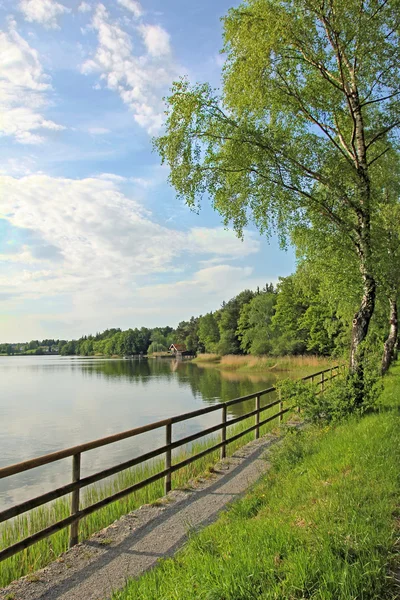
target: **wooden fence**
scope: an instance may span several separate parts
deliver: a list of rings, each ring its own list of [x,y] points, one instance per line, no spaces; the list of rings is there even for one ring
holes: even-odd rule
[[[260,398],[275,391],[275,386],[260,391],[222,403],[203,408],[136,428],[8,466],[0,468],[1,479],[72,456],[72,481],[68,484],[4,510],[0,512],[0,523],[8,520],[71,493],[70,516],[59,521],[0,551],[0,561],[4,560],[62,529],[70,527],[69,547],[78,543],[78,531],[80,519],[164,477],[164,486],[166,495],[171,489],[171,479],[174,472],[220,448],[220,458],[225,458],[227,445],[254,430],[256,439],[260,436],[260,427],[277,418],[282,421],[283,415],[295,407],[284,407],[284,398],[279,398],[261,407]],[[165,428],[165,445],[134,458],[81,479],[81,455],[85,452],[160,428]],[[165,453],[165,469],[156,474],[80,510],[80,490],[85,487],[154,458]],[[172,428],[174,424],[216,411],[221,411],[221,419],[219,423],[202,431],[174,441]],[[198,439],[221,430],[221,441],[178,463],[172,465],[172,451],[177,448],[189,444]],[[335,366],[301,379],[321,386],[317,393],[323,392],[326,382],[339,375],[341,367]],[[228,420],[227,416],[229,407],[255,398],[255,409],[243,415]],[[227,438],[227,427],[253,416],[255,417],[255,424]],[[279,404],[278,411],[267,418],[260,420],[263,412]]]

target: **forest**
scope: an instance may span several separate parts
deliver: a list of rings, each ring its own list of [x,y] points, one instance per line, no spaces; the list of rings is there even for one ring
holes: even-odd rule
[[[397,343],[397,303],[400,283],[399,190],[400,67],[399,10],[397,2],[310,1],[288,2],[251,0],[229,10],[222,20],[224,62],[219,89],[207,82],[191,83],[185,75],[173,82],[166,104],[166,128],[153,144],[170,173],[169,180],[178,197],[196,212],[208,200],[227,226],[243,238],[250,223],[267,237],[275,232],[283,245],[293,243],[300,261],[295,276],[284,283],[299,297],[280,308],[278,288],[276,311],[270,324],[281,329],[281,336],[270,339],[272,349],[285,351],[298,341],[309,348],[335,350],[345,344],[354,406],[362,407],[372,366],[386,372],[395,354]],[[239,335],[241,349],[256,349],[258,343],[251,331],[254,304],[240,319],[245,328]],[[293,318],[292,309],[313,289],[310,304],[299,319]],[[220,330],[219,344],[230,346],[234,339]]]
[[[344,357],[348,351],[351,335],[351,319],[355,309],[360,288],[356,276],[352,285],[350,279],[345,283],[346,273],[337,271],[334,263],[318,271],[313,263],[302,257],[295,273],[279,280],[278,285],[266,284],[264,288],[255,290],[244,290],[234,297],[224,302],[214,311],[182,321],[174,328],[170,326],[150,328],[144,327],[124,330],[113,328],[91,335],[85,335],[76,340],[36,340],[23,344],[0,344],[0,353],[44,354],[43,349],[56,348],[61,355],[103,356],[127,356],[165,352],[173,342],[182,344],[195,353],[214,353],[221,356],[231,354],[270,355],[274,356],[310,354],[324,356]],[[389,327],[384,293],[378,293],[376,309],[369,333],[368,343],[375,354],[382,354]],[[341,293],[346,284],[346,294]]]
[[[329,305],[322,293],[316,294],[316,281],[311,282],[300,269],[296,274],[282,279],[275,288],[271,283],[256,291],[245,290],[225,302],[214,311],[182,321],[174,328],[169,326],[150,329],[145,327],[125,330],[111,329],[95,335],[84,336],[60,345],[60,354],[99,355],[122,355],[149,354],[166,351],[172,343],[184,344],[188,350],[198,353],[270,355],[301,354],[338,355],[344,352],[349,340],[350,333],[344,318],[333,304]]]
[[[243,238],[250,225],[266,237],[277,235],[283,248],[291,243],[297,251],[297,272],[280,280],[277,286],[255,291],[245,290],[213,311],[180,323],[175,330],[170,327],[111,330],[66,342],[58,341],[60,354],[91,354],[121,355],[164,351],[172,341],[185,343],[189,350],[231,354],[286,354],[307,353],[345,355],[359,407],[363,402],[364,387],[371,368],[385,373],[397,352],[398,320],[398,298],[400,287],[400,168],[399,157],[400,99],[400,54],[398,4],[394,1],[348,2],[281,2],[250,0],[241,7],[229,10],[223,19],[223,66],[220,88],[216,89],[206,82],[192,84],[185,76],[173,82],[166,104],[164,130],[153,142],[162,164],[169,169],[169,181],[178,199],[197,212],[203,202],[210,202],[226,226]]]

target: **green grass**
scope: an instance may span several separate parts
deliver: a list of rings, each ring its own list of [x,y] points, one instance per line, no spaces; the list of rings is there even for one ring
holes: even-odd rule
[[[65,529],[0,563],[0,588],[14,580],[43,567],[67,550],[69,530]],[[51,524],[70,515],[70,499],[65,497],[0,525],[0,549],[5,548]],[[80,540],[86,539],[92,534],[112,523],[117,519],[142,505],[154,502],[164,495],[164,481],[160,480],[119,501],[115,502],[82,520],[80,524]],[[87,506],[120,490],[128,487],[164,469],[164,462],[162,458],[122,472],[113,478],[105,481],[102,485],[94,485],[83,490],[81,494],[82,501],[81,507]],[[184,487],[191,479],[209,474],[219,458],[219,449],[181,469],[172,475],[172,488]],[[172,461],[176,463],[213,445],[219,441],[220,436],[210,436],[209,438],[193,444],[189,448],[177,450]],[[254,416],[228,428],[227,436],[230,437],[254,424]],[[231,455],[236,449],[254,438],[254,432],[250,432],[227,447],[227,456]],[[261,427],[261,435],[277,427],[278,420]],[[262,419],[277,411],[277,407],[264,411]],[[255,406],[253,404],[245,409],[248,413]],[[267,396],[265,402],[271,402],[272,398]],[[217,412],[216,420],[221,415]]]
[[[214,524],[192,536],[188,544],[175,558],[162,561],[159,567],[128,584],[125,590],[114,595],[114,600],[287,600],[311,598],[315,600],[382,600],[397,597],[391,572],[393,566],[395,542],[398,532],[400,473],[400,366],[396,366],[386,378],[380,411],[359,419],[353,418],[334,428],[313,428],[289,434],[274,454],[272,470],[242,500],[236,503]]]

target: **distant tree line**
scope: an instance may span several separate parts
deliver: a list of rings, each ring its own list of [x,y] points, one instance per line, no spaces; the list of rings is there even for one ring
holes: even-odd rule
[[[346,335],[349,364],[349,404],[360,410],[372,387],[373,363],[385,374],[396,353],[398,334],[398,304],[400,293],[400,159],[399,144],[400,122],[400,60],[399,5],[397,0],[371,0],[367,2],[335,0],[316,2],[312,0],[246,0],[228,11],[222,19],[225,64],[219,88],[206,82],[191,83],[185,76],[175,80],[166,99],[166,121],[162,134],[153,141],[162,163],[169,168],[169,180],[181,200],[198,211],[206,198],[219,213],[225,225],[242,237],[251,222],[263,236],[276,232],[284,245],[289,239],[308,268],[313,263],[312,281],[316,282],[317,299],[310,302],[306,285],[286,311],[281,306],[285,286],[298,292],[303,265],[294,279],[285,282],[278,291],[274,315],[264,329],[273,353],[282,348],[336,348]],[[229,334],[222,324],[228,316],[218,311],[219,338],[216,347],[259,351],[250,331],[255,309],[253,305],[239,318],[245,330]],[[213,319],[208,319],[213,339],[218,336]],[[383,314],[387,324],[378,326]],[[373,355],[379,347],[379,361]]]
[[[41,355],[50,353],[58,353],[61,346],[67,343],[67,340],[49,339],[44,339],[42,340],[31,340],[30,342],[16,343],[0,343],[0,354],[13,355],[19,354],[26,355]]]
[[[278,285],[268,284],[263,288],[254,291],[246,289],[220,306],[217,310],[180,322],[176,328],[170,326],[150,328],[144,327],[124,330],[113,328],[91,335],[85,335],[76,340],[36,340],[22,344],[0,344],[0,354],[44,354],[55,349],[61,356],[75,355],[88,356],[97,355],[114,356],[149,354],[167,351],[172,343],[184,344],[187,349],[196,353],[204,352],[222,355],[230,354],[275,355],[310,353],[320,355],[341,354],[348,347],[350,336],[348,314],[354,308],[350,305],[346,313],[334,294],[331,298],[322,285],[324,280],[314,276],[305,261],[293,275],[280,279]]]

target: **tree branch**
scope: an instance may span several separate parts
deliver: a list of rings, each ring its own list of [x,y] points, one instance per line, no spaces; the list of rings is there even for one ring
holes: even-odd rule
[[[306,107],[302,101],[299,95],[289,84],[283,75],[277,70],[276,72],[284,84],[288,95],[296,99],[302,112],[304,113],[307,118],[321,130],[341,154],[345,159],[348,162],[353,166],[354,157],[347,154],[347,148],[345,144],[345,151],[336,141],[329,132],[329,128],[340,138],[337,131],[331,126],[327,126],[316,118]]]
[[[400,94],[400,90],[399,90],[387,96],[379,98],[365,102],[361,103],[360,106],[362,108],[368,105],[387,100],[399,95]]]
[[[321,63],[309,57],[301,47],[301,45],[298,40],[296,40],[297,44],[297,48],[299,52],[300,52],[302,56],[304,61],[314,67],[322,74],[324,78],[336,88],[341,91],[343,91],[343,87],[341,81],[337,78]],[[298,60],[301,57],[297,57]]]
[[[367,166],[369,167],[380,158],[387,152],[391,149],[391,147],[387,147],[385,150],[380,153],[373,159],[369,162],[368,162]]]
[[[374,136],[366,146],[366,149],[368,149],[377,141],[383,137],[393,129],[399,126],[400,126],[400,120],[399,120],[387,127],[382,130]]]

